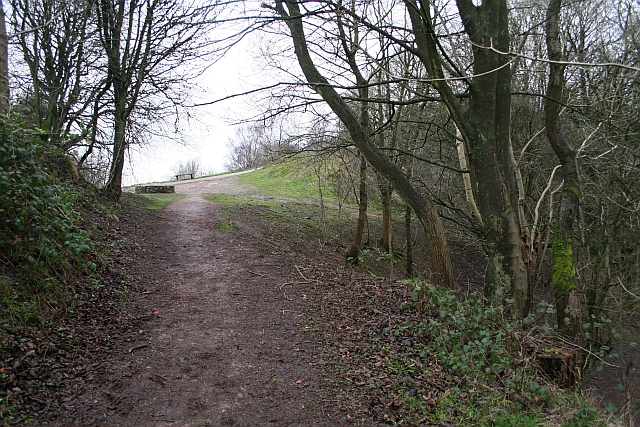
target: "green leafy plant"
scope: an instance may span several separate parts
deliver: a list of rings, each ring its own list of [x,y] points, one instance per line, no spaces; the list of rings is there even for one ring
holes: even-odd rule
[[[71,269],[90,270],[95,267],[88,255],[93,249],[91,234],[79,226],[82,217],[74,208],[74,203],[80,203],[80,193],[60,178],[70,175],[71,167],[70,160],[56,148],[42,144],[41,131],[29,125],[19,114],[0,115],[0,215],[0,264],[19,275],[30,289],[11,289],[3,291],[2,308],[20,314],[16,307],[28,307],[21,300],[20,293],[28,295],[33,292],[58,292]]]
[[[219,229],[224,232],[232,233],[236,233],[240,231],[240,230],[239,226],[232,221],[228,220],[226,220],[220,222]]]

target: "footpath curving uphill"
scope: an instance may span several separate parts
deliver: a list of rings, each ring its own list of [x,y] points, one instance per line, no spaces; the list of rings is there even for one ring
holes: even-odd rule
[[[304,289],[299,287],[282,292],[282,285],[296,280],[294,257],[264,244],[247,233],[232,233],[221,231],[217,205],[193,194],[156,213],[141,232],[138,264],[136,270],[142,291],[130,307],[140,318],[110,366],[104,368],[97,382],[59,414],[56,425],[96,426],[335,426],[340,424],[318,404],[317,386],[321,381],[310,368],[309,360],[312,343],[299,334]]]

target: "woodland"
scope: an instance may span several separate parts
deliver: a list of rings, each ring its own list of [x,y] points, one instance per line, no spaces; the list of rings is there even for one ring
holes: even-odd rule
[[[342,243],[346,263],[357,267],[370,249],[367,235],[372,209],[381,210],[381,245],[397,278],[415,278],[466,300],[477,297],[487,312],[496,313],[524,334],[543,335],[549,344],[539,362],[550,378],[562,387],[579,389],[586,372],[598,368],[621,340],[635,347],[640,325],[640,7],[634,0],[388,0],[252,1],[108,0],[10,0],[2,2],[0,29],[0,100],[2,127],[0,154],[0,288],[5,332],[37,317],[24,303],[42,294],[63,294],[74,276],[99,271],[92,234],[79,211],[96,209],[82,194],[120,206],[124,163],[130,149],[162,137],[175,138],[180,120],[199,105],[220,103],[225,100],[193,101],[198,76],[246,38],[260,36],[260,60],[277,79],[276,83],[253,82],[258,88],[233,95],[251,98],[260,111],[244,120],[229,143],[228,168],[241,170],[271,165],[284,159],[304,158],[316,165],[317,176],[337,183],[332,193],[340,200],[358,207],[349,240]],[[463,243],[483,253],[483,283],[474,297],[462,291],[459,267],[452,262],[451,247]],[[428,261],[417,266],[410,236],[416,224],[427,241]],[[395,248],[394,223],[403,225],[405,245]],[[628,397],[625,422],[633,426],[634,401]],[[619,367],[628,377],[633,365]]]

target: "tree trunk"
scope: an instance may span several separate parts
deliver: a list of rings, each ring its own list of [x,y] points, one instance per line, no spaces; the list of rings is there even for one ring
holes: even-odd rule
[[[113,157],[111,163],[109,177],[108,181],[105,187],[105,192],[118,201],[121,195],[122,179],[126,148],[127,148],[126,139],[126,126],[127,122],[126,103],[126,99],[118,99],[118,89],[115,92],[116,103],[115,116],[115,127],[114,138]]]
[[[384,250],[388,252],[390,251],[391,244],[390,239],[392,223],[391,222],[391,205],[393,188],[387,179],[379,173],[377,178],[379,191],[380,191],[383,216],[382,219],[382,234],[380,242]]]
[[[484,233],[484,224],[476,203],[470,176],[469,173],[463,173],[462,175],[466,199],[472,217],[473,217],[482,233]],[[456,135],[456,146],[458,154],[460,168],[463,170],[468,170],[468,164],[466,151],[464,146],[464,142],[459,131],[456,127],[457,132]]]
[[[356,79],[359,97],[363,100],[359,104],[360,112],[359,123],[369,134],[371,126],[370,122],[369,105],[365,100],[369,98],[369,87],[358,66],[355,55],[359,46],[359,40],[354,40],[348,37],[343,22],[339,16],[337,20],[341,44],[350,67]],[[346,255],[346,259],[356,264],[358,261],[361,249],[364,231],[367,219],[368,198],[367,195],[367,164],[365,156],[360,153],[359,215],[356,232],[352,245],[347,248]],[[350,32],[351,36],[357,38],[357,32]]]
[[[576,270],[573,252],[574,225],[578,216],[580,189],[576,153],[565,139],[561,131],[559,115],[561,106],[558,101],[561,99],[564,86],[564,64],[550,63],[549,79],[545,101],[545,124],[547,137],[562,166],[564,182],[559,213],[555,226],[552,254],[552,282],[556,302],[558,329],[576,342],[580,339],[582,328],[580,298],[576,281]],[[562,57],[559,33],[559,15],[561,8],[561,0],[550,0],[547,10],[546,41],[549,59],[553,61],[560,61]]]
[[[408,278],[413,277],[413,245],[411,227],[412,209],[408,204],[405,209],[405,224],[406,246],[406,274]]]
[[[509,137],[511,93],[511,73],[506,58],[486,48],[474,47],[474,73],[481,76],[475,77],[472,85],[468,114],[471,131],[467,142],[471,175],[477,203],[484,223],[486,249],[488,260],[486,272],[484,294],[488,301],[494,305],[501,304],[505,298],[513,298],[513,312],[518,317],[524,317],[529,309],[529,296],[527,272],[522,257],[522,246],[517,204],[517,189],[514,174]],[[504,9],[498,6],[485,9],[479,14],[481,22],[488,28],[506,28],[507,10],[506,3]],[[497,33],[493,42],[499,50],[505,51],[509,49],[508,35]],[[482,45],[488,45],[489,40],[481,38]],[[497,69],[494,73],[484,74]]]
[[[321,95],[324,100],[343,123],[349,132],[354,143],[371,165],[391,182],[398,193],[406,202],[412,206],[424,229],[429,241],[431,259],[433,266],[433,280],[435,284],[454,288],[455,282],[447,242],[442,223],[434,206],[417,191],[398,167],[389,160],[370,140],[368,134],[359,122],[356,116],[348,105],[317,69],[310,55],[304,33],[299,5],[295,0],[277,0],[276,5],[276,10],[284,20],[290,30],[296,55],[301,68],[307,80],[315,91]],[[283,8],[286,3],[287,10]]]
[[[0,1],[0,113],[5,113],[9,111],[10,107],[9,96],[10,96],[9,87],[8,60],[8,38],[6,28],[6,22],[4,8],[1,0]]]
[[[516,317],[524,317],[529,311],[529,287],[526,269],[522,257],[522,245],[517,206],[516,185],[514,177],[509,133],[511,97],[511,72],[508,62],[508,57],[492,49],[509,52],[508,8],[506,0],[483,0],[481,6],[476,6],[472,0],[457,0],[458,9],[468,35],[473,43],[474,75],[469,81],[470,92],[468,109],[461,104],[446,81],[438,51],[438,45],[430,14],[430,1],[405,0],[418,49],[416,53],[427,69],[428,77],[436,79],[431,83],[440,94],[462,136],[469,159],[470,175],[475,198],[484,226],[484,237],[487,260],[484,294],[486,302],[496,305],[505,303],[508,298],[513,298],[512,311]]]
[[[346,260],[357,264],[360,251],[362,246],[363,236],[367,219],[368,198],[367,193],[367,163],[365,157],[360,154],[359,199],[359,212],[356,233],[353,243],[349,247],[346,252]]]
[[[413,250],[412,227],[412,208],[407,203],[405,210],[405,225],[406,247],[406,275],[409,279],[413,277]],[[414,160],[414,156],[409,156],[405,168],[407,177],[410,181],[413,176]],[[410,142],[414,140],[415,136],[410,138]],[[413,147],[409,150],[413,153]],[[416,136],[418,131],[416,130]]]

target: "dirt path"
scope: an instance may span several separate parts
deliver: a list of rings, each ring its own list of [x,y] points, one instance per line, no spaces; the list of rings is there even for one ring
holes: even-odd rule
[[[202,192],[256,196],[256,190],[239,184],[233,176],[178,182],[176,191],[188,196],[155,214],[149,214],[137,238],[136,264],[137,289],[126,309],[134,318],[127,334],[111,337],[113,345],[89,371],[91,375],[84,383],[67,374],[66,382],[78,381],[64,400],[63,410],[52,409],[53,426],[160,426],[202,427],[207,426],[289,427],[358,425],[383,426],[412,410],[387,396],[390,386],[407,383],[405,392],[430,396],[445,392],[447,375],[434,382],[432,378],[414,383],[408,373],[384,369],[399,360],[405,362],[410,340],[390,333],[392,318],[403,323],[409,315],[398,302],[409,300],[409,290],[382,279],[375,279],[337,268],[342,254],[331,249],[321,252],[303,225],[277,223],[285,217],[261,223],[255,215],[261,209],[277,212],[265,206],[235,209],[231,224],[223,225],[229,218],[229,210],[202,198]],[[592,382],[595,392],[620,410],[625,395],[617,391],[618,371],[602,371]],[[457,258],[464,271],[474,269],[473,259],[464,247]],[[305,255],[320,262],[314,267],[306,264]],[[308,213],[295,212],[306,220]]]
[[[139,329],[130,336],[114,362],[103,374],[105,381],[81,398],[69,403],[67,410],[59,419],[59,425],[95,426],[335,426],[340,424],[324,406],[319,395],[321,378],[315,377],[309,362],[313,359],[312,343],[300,334],[301,310],[307,299],[293,256],[260,241],[245,230],[234,233],[220,231],[219,207],[201,197],[200,192],[218,192],[224,186],[238,190],[231,179],[177,185],[178,192],[188,194],[187,198],[171,204],[147,224],[146,238],[140,243],[138,273],[144,291],[131,305],[140,317]]]

